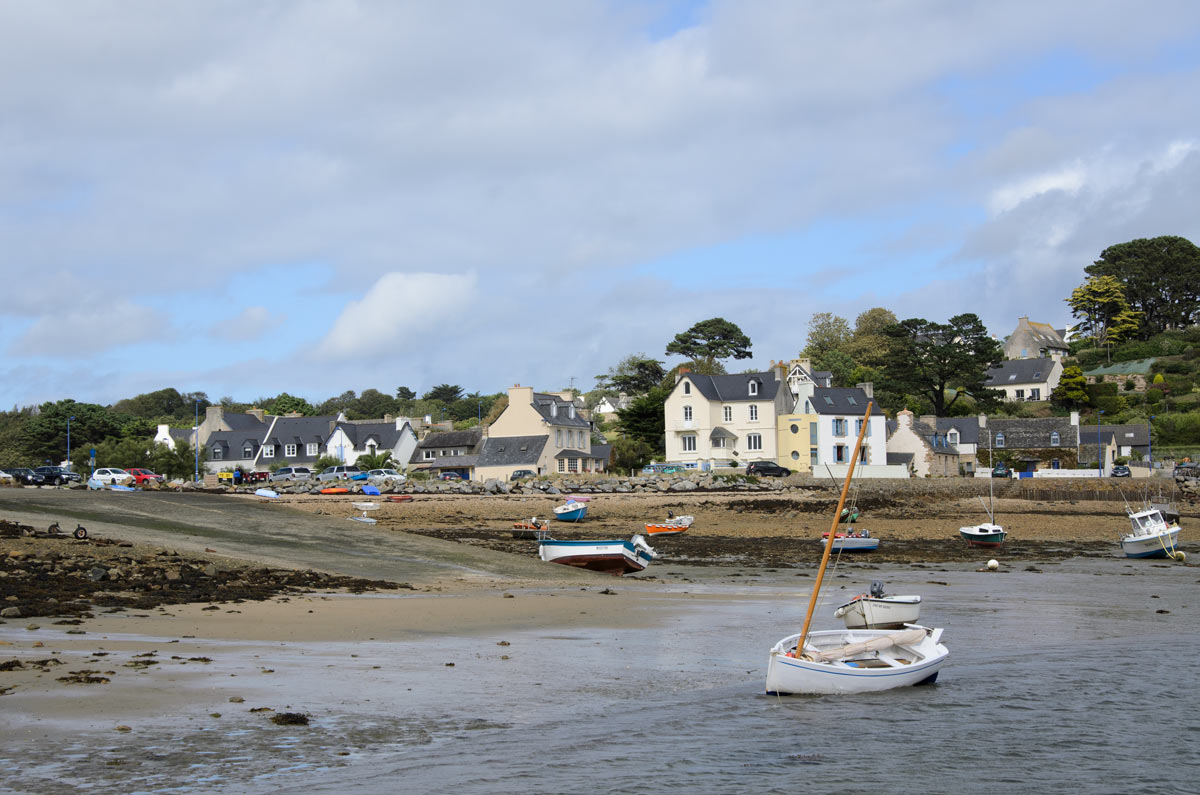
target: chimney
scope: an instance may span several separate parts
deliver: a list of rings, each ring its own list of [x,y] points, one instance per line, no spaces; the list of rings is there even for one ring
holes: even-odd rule
[[[936,415],[929,414],[931,415],[921,415],[920,422],[930,426],[932,428],[936,429],[937,421]]]
[[[206,423],[210,421],[218,423],[223,420],[224,408],[221,404],[211,405],[206,408]]]
[[[1079,426],[1080,422],[1080,416],[1078,410],[1070,412],[1070,421],[1071,425],[1075,426]]]
[[[909,410],[905,409],[898,412],[896,416],[898,427],[905,428],[912,428],[914,414]]]
[[[388,423],[392,422],[394,418],[390,413],[385,413],[383,417],[383,422]]]
[[[978,423],[980,428],[987,428],[987,418],[986,414],[981,413],[978,417]]]
[[[863,391],[868,399],[873,399],[873,382],[864,382],[854,385]]]
[[[811,360],[807,358],[800,358],[799,361],[799,366],[807,373],[811,376],[812,372],[812,367]]]
[[[261,422],[264,421],[265,413],[264,409],[253,408],[246,411],[247,414],[254,416]]]

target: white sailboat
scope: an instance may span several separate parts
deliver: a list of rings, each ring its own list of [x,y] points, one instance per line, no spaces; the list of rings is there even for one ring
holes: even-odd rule
[[[767,694],[832,694],[872,692],[933,682],[948,657],[948,650],[940,641],[943,630],[912,625],[901,631],[861,629],[841,629],[809,632],[833,544],[825,544],[802,631],[783,638],[773,646],[769,654],[766,687]],[[829,533],[835,535],[868,424],[872,406],[869,402]]]
[[[960,527],[960,537],[970,546],[986,548],[1000,548],[1004,543],[1008,534],[1003,527],[995,523],[994,496],[993,478],[989,476],[989,503],[984,507],[990,521],[973,526]],[[991,454],[992,448],[992,436],[989,430],[989,463],[995,463]]]

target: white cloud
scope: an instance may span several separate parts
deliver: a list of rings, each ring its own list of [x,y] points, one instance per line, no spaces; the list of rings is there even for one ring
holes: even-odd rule
[[[402,346],[436,345],[441,335],[452,333],[458,338],[475,313],[477,279],[475,274],[453,275],[430,273],[388,273],[377,280],[361,299],[349,302],[316,349],[317,358],[362,357],[384,353],[397,353]]]
[[[6,352],[14,356],[60,356],[68,358],[84,357],[115,348],[167,337],[173,333],[170,323],[160,312],[125,300],[119,300],[110,304],[81,307],[65,306],[49,309],[22,334],[9,345]]]

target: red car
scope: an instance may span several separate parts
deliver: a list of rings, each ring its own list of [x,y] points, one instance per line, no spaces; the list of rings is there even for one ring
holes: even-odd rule
[[[126,470],[134,479],[135,485],[141,485],[149,481],[154,481],[160,484],[165,480],[164,476],[156,474],[149,470],[137,468],[131,468]]]

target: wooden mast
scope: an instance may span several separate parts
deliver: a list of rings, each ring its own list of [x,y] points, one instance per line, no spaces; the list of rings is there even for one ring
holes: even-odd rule
[[[864,438],[869,425],[869,419],[873,403],[868,401],[862,424],[850,462],[844,483],[834,515],[833,521],[823,553],[808,607],[801,635],[797,642],[796,653],[797,658],[802,655],[825,572],[836,537],[836,531],[840,522],[841,515]]]

